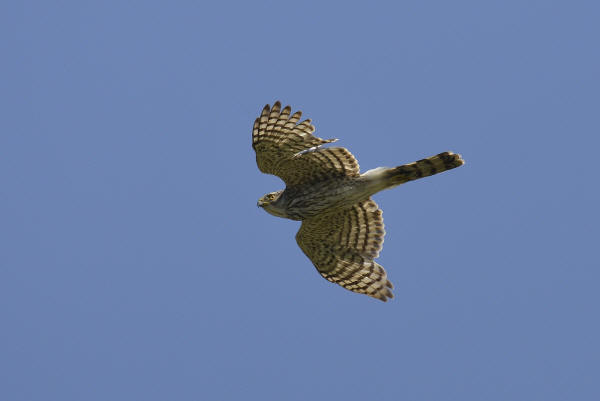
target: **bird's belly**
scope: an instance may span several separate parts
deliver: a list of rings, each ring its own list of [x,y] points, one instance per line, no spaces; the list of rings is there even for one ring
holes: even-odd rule
[[[298,189],[293,193],[285,194],[289,196],[287,203],[286,212],[291,216],[298,219],[303,219],[316,216],[317,215],[347,208],[362,200],[368,198],[369,194],[360,182],[353,181],[342,183],[322,183],[319,185]]]

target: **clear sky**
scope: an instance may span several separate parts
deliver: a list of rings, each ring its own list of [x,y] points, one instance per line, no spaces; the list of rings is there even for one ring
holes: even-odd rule
[[[598,162],[600,94],[600,4],[596,1],[409,1],[388,2],[14,1],[0,5],[0,320],[0,399],[4,401],[69,400],[525,400],[600,400],[599,248],[600,238]],[[447,150],[463,154],[466,166],[376,195],[384,214],[387,234],[380,260],[395,285],[395,299],[386,303],[351,293],[322,279],[294,242],[299,223],[276,218],[255,207],[259,196],[284,187],[280,179],[259,173],[251,146],[251,125],[264,105],[279,99],[313,119],[319,137],[336,138],[356,155],[363,170],[406,163]]]

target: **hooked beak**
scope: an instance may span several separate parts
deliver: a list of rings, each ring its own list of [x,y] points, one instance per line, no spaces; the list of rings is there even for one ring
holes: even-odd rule
[[[259,200],[258,199],[257,206],[258,207],[263,207],[263,203],[264,205],[263,201]]]

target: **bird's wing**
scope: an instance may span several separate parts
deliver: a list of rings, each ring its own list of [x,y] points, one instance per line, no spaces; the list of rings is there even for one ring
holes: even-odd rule
[[[336,141],[336,139],[321,139],[312,134],[315,129],[310,119],[298,123],[302,113],[298,111],[291,115],[291,109],[289,105],[281,110],[281,104],[278,100],[272,107],[266,105],[262,111],[261,115],[255,120],[252,138],[257,164],[261,172],[278,176],[283,179],[288,187],[315,181],[323,177],[332,178],[339,176],[359,176],[359,165],[355,158],[347,149],[339,147],[331,148],[319,148],[322,145]]]
[[[393,286],[387,278],[384,268],[374,261],[382,248],[385,232],[381,210],[373,200],[368,199],[355,205],[351,208],[319,216],[304,220],[301,227],[296,236],[297,243],[305,254],[313,263],[321,275],[328,280],[354,292],[365,294],[383,301],[393,297],[391,290]]]

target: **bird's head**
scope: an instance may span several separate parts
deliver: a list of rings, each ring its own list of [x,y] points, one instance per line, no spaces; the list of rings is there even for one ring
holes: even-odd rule
[[[258,206],[263,208],[268,206],[272,203],[276,201],[280,196],[283,191],[279,190],[281,191],[272,192],[265,195],[260,198],[259,199],[257,205]]]
[[[281,191],[272,192],[265,195],[260,198],[257,203],[257,207],[261,207],[269,213],[279,217],[284,217],[286,216],[283,210],[277,205],[277,201],[279,200],[283,190],[279,190]]]

